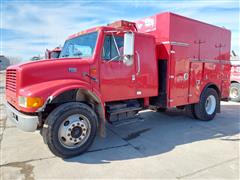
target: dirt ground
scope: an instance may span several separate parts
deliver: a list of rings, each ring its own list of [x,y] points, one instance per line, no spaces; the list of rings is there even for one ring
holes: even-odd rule
[[[192,119],[183,114],[183,112],[172,110],[165,113],[159,113],[151,111],[142,111],[138,119],[113,126],[107,126],[107,138],[96,138],[94,143],[87,153],[70,159],[62,159],[54,156],[45,145],[39,132],[29,133],[23,132],[18,129],[6,118],[6,114],[3,103],[4,99],[4,80],[3,73],[0,71],[0,147],[1,156],[0,163],[1,170],[0,177],[5,180],[12,179],[27,179],[31,180],[36,179],[87,179],[91,178],[104,179],[121,178],[128,179],[132,178],[173,179],[240,179],[239,165],[240,131],[240,104],[231,102],[222,102],[222,112],[216,116],[215,120],[208,122],[203,122]]]

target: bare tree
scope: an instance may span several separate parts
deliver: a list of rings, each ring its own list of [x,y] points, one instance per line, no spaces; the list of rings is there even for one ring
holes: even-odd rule
[[[17,64],[22,62],[22,58],[21,57],[13,56],[7,56],[7,57],[10,61],[10,65],[12,65]]]

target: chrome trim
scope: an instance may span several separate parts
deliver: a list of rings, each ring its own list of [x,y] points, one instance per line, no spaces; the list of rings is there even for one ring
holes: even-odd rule
[[[137,65],[138,69],[136,75],[138,76],[139,75],[141,70],[141,67],[140,62],[141,64],[140,60],[140,56],[138,52],[139,51],[136,51],[138,63],[138,67]]]
[[[161,42],[161,44],[167,44],[179,46],[189,46],[189,44],[187,43],[181,42],[167,41],[163,41],[165,42]]]
[[[115,36],[114,36],[113,32],[111,33],[114,41],[115,47],[118,53],[118,56],[121,56],[120,53],[118,46],[116,42]]]
[[[189,61],[194,62],[199,62],[212,63],[216,63],[227,64],[231,64],[230,60],[221,60],[207,59],[195,59],[193,58]]]
[[[8,103],[6,102],[5,104],[7,112],[7,115],[10,120],[20,129],[27,132],[34,132],[37,128],[39,123],[39,119],[38,116],[32,116],[24,114],[20,112],[13,107]]]

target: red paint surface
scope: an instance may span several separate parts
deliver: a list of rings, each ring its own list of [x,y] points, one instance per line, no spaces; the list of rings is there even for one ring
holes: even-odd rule
[[[240,65],[232,65],[231,68],[231,74],[230,78],[231,82],[236,82],[240,83]]]
[[[230,31],[226,29],[214,26],[194,20],[170,13],[163,13],[136,22],[136,26],[139,30],[135,34],[135,50],[139,53],[141,61],[140,62],[141,71],[139,75],[136,75],[138,65],[137,56],[134,56],[134,64],[131,66],[124,65],[123,62],[104,62],[101,57],[104,34],[104,31],[111,30],[116,30],[121,31],[125,28],[102,27],[94,28],[73,35],[68,38],[71,38],[94,31],[98,31],[99,33],[95,50],[91,59],[71,58],[61,58],[57,60],[47,60],[12,66],[8,68],[6,97],[8,102],[21,111],[28,112],[34,112],[38,109],[26,109],[18,106],[17,99],[19,95],[24,96],[41,97],[46,101],[49,96],[55,97],[66,90],[82,88],[93,92],[103,104],[110,101],[141,98],[145,98],[145,105],[149,104],[147,98],[158,95],[158,71],[157,62],[163,59],[167,60],[167,97],[173,101],[168,103],[168,107],[190,104],[198,102],[200,94],[207,84],[215,84],[221,92],[221,98],[228,97],[230,80],[230,67],[229,63],[230,53]],[[174,42],[187,43],[187,46],[172,45],[166,42]],[[84,71],[98,80],[92,81],[89,77],[83,75]],[[68,71],[71,68],[76,68],[77,72],[73,73]],[[188,75],[188,79],[184,79],[184,74]],[[135,80],[131,79],[134,74]],[[209,60],[216,60],[210,63]],[[170,79],[171,74],[174,78]],[[199,85],[196,81],[200,81]]]

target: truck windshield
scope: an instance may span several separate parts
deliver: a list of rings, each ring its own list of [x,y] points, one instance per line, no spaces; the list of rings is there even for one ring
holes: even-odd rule
[[[91,33],[85,34],[71,39],[67,40],[64,45],[60,55],[59,58],[68,57],[91,57],[95,49],[96,42],[97,38],[98,32],[93,32]]]

